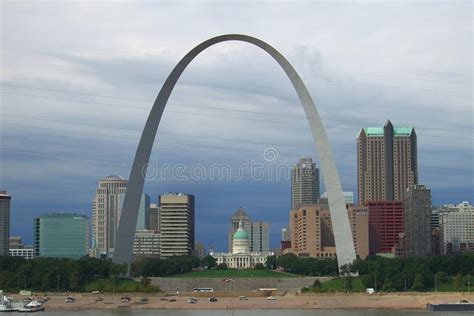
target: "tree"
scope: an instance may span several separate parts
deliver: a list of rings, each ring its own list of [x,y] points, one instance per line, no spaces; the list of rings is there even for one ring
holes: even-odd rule
[[[353,285],[353,277],[349,276],[343,278],[344,282],[344,289],[347,293],[348,292],[352,291]]]
[[[201,266],[207,269],[211,269],[216,267],[217,265],[217,259],[209,255],[207,255],[207,256],[201,259]]]
[[[395,291],[395,288],[393,283],[391,279],[387,277],[388,278],[385,278],[382,288],[382,291],[386,292],[390,292]]]
[[[412,289],[415,291],[423,291],[424,289],[423,276],[421,273],[417,273],[415,276],[414,283],[413,281]]]
[[[313,286],[312,284],[311,289],[315,292],[320,292],[322,289],[322,285],[319,279],[317,279],[313,282]]]
[[[228,267],[226,263],[220,263],[217,267],[218,270],[227,270],[228,268]]]
[[[276,269],[277,265],[277,258],[274,254],[273,256],[268,256],[265,264],[266,268],[271,270]]]
[[[277,266],[281,267],[286,271],[291,271],[293,266],[298,260],[299,259],[296,255],[292,253],[289,253],[282,256],[278,257],[277,262]]]
[[[447,273],[443,271],[438,271],[436,274],[437,281],[441,283],[444,283],[448,282],[449,278]]]
[[[75,270],[70,274],[69,279],[69,288],[72,290],[77,290],[80,288],[81,284],[81,277],[78,271],[76,270]]]
[[[128,267],[126,263],[120,264],[116,264],[112,263],[110,267],[110,273],[113,277],[118,278],[118,276],[122,275],[126,273]]]
[[[265,267],[262,263],[258,263],[254,266],[254,270],[264,270],[265,268]]]
[[[144,288],[148,288],[149,287],[151,283],[151,279],[149,277],[143,276],[142,276],[141,280],[141,284],[142,284]]]
[[[459,290],[457,291],[462,291],[463,289],[463,276],[459,273],[454,277],[453,281],[453,285],[454,289]]]

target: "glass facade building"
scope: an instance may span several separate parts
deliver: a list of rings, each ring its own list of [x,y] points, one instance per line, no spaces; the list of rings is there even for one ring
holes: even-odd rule
[[[89,226],[87,216],[71,213],[52,213],[35,218],[34,223],[34,238],[35,256],[44,257],[55,257],[80,258],[87,255],[89,243]]]

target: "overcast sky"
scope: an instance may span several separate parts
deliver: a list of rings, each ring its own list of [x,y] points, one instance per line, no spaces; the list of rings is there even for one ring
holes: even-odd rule
[[[22,235],[26,242],[32,242],[33,217],[50,212],[77,212],[91,215],[91,202],[99,179],[113,173],[128,177],[139,137],[154,99],[171,69],[188,50],[210,37],[227,33],[242,33],[257,37],[269,43],[286,56],[300,74],[316,102],[335,154],[344,190],[356,192],[356,138],[361,127],[380,126],[389,118],[395,126],[414,126],[418,135],[419,161],[419,182],[431,187],[434,204],[457,203],[465,199],[473,203],[472,1],[435,2],[431,1],[301,2],[166,2],[135,1],[125,2],[1,1],[1,106],[0,189],[6,189],[12,195],[11,218],[11,235]],[[199,163],[205,169],[214,164],[229,164],[235,174],[242,165],[253,163],[265,165],[267,178],[252,180],[248,171],[242,179],[231,181],[203,179],[152,178],[146,181],[145,190],[155,204],[158,195],[169,191],[196,194],[196,239],[223,251],[227,248],[227,220],[240,205],[253,219],[271,222],[271,246],[278,246],[281,228],[289,224],[290,186],[288,179],[273,179],[269,168],[293,164],[302,156],[317,158],[303,110],[290,83],[276,63],[259,48],[240,42],[225,42],[210,48],[196,58],[184,73],[171,96],[160,126],[153,152],[154,161],[172,166],[183,164],[188,172]],[[276,159],[267,162],[262,153],[269,148],[278,152]]]

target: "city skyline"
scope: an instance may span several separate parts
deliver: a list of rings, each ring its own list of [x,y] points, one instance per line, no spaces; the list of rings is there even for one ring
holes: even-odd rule
[[[90,218],[90,203],[99,177],[114,173],[128,177],[138,134],[156,92],[170,68],[184,53],[189,45],[212,35],[234,30],[230,22],[220,21],[188,35],[178,30],[166,37],[152,31],[134,39],[125,31],[123,42],[105,38],[114,22],[113,16],[103,30],[87,38],[77,29],[54,30],[55,38],[45,36],[60,20],[71,17],[71,12],[62,6],[43,8],[41,22],[18,27],[22,20],[28,18],[28,11],[20,5],[6,4],[16,21],[6,15],[2,24],[16,36],[5,40],[5,73],[2,80],[2,115],[2,130],[1,187],[12,196],[10,235],[21,235],[26,243],[32,243],[32,217],[51,212],[71,211],[84,212]],[[295,66],[319,102],[319,109],[335,152],[344,190],[356,193],[356,138],[359,129],[365,126],[381,126],[389,118],[395,126],[416,127],[419,151],[418,170],[419,182],[430,187],[434,205],[457,203],[472,198],[472,109],[470,68],[464,57],[472,53],[469,43],[468,18],[462,5],[447,5],[425,9],[423,15],[431,18],[430,26],[402,29],[397,33],[381,24],[388,16],[375,5],[367,5],[364,9],[354,8],[333,31],[317,21],[341,13],[335,8],[325,8],[325,14],[302,15],[303,24],[318,30],[310,40],[294,35],[304,28],[296,22],[286,31],[265,30],[252,21],[238,31],[257,35],[282,51]],[[192,165],[198,163],[229,163],[235,171],[239,165],[253,160],[264,163],[263,150],[273,146],[279,154],[275,163],[291,163],[304,156],[316,157],[307,128],[293,124],[302,114],[282,72],[256,50],[226,44],[202,58],[183,80],[164,117],[164,132],[155,149],[163,163]],[[270,222],[272,247],[277,245],[281,228],[287,226],[290,203],[290,184],[285,181],[188,181],[152,179],[146,182],[144,191],[154,197],[165,192],[187,192],[196,196],[196,237],[208,245],[226,235],[226,228],[211,230],[215,222],[225,225],[229,213],[241,205],[257,218]],[[393,42],[387,38],[376,43],[391,52],[388,56],[380,56],[364,36],[378,37],[357,22],[363,20],[365,10],[381,14],[370,21],[382,27],[377,31],[395,35]],[[419,17],[410,12],[410,5],[396,4],[394,10],[403,13],[406,26],[416,25]],[[273,17],[263,15],[273,26],[286,10],[283,5],[273,9]],[[285,116],[271,116],[273,123],[261,122],[261,115],[248,112],[269,112],[274,110]],[[457,29],[455,34],[426,37],[434,29]],[[155,10],[142,17],[148,23],[162,15]],[[85,14],[93,20],[98,18],[96,8],[87,8]],[[341,29],[356,23],[350,40]],[[129,26],[135,33],[144,26],[132,22]],[[232,116],[219,125],[215,116]],[[213,19],[204,7],[201,12],[205,20]],[[241,64],[251,64],[252,71],[241,70]],[[264,4],[255,6],[256,12],[263,14]],[[115,107],[127,104],[142,110]],[[444,19],[445,15],[458,17],[449,20],[450,26]],[[205,26],[201,17],[195,17],[196,23]],[[120,98],[151,100],[147,103]],[[193,142],[198,137],[198,146],[183,145]],[[172,22],[163,17],[166,29]],[[425,58],[424,53],[434,54],[436,58]],[[441,59],[445,62],[442,68],[435,62]],[[295,21],[297,16],[290,13],[288,19]],[[54,65],[48,73],[42,67]],[[226,111],[195,106],[224,108]],[[211,70],[217,75],[213,78],[208,76]],[[104,93],[115,98],[98,97]],[[285,121],[291,124],[281,124],[274,121]],[[225,250],[226,240],[219,247]],[[236,108],[245,112],[230,112]],[[77,35],[72,39],[66,33]],[[56,90],[77,92],[61,93]]]

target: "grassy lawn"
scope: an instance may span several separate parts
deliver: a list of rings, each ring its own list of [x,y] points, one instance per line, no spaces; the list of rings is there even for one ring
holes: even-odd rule
[[[322,292],[344,292],[344,278],[336,278],[328,281],[322,282]],[[451,282],[445,282],[437,284],[437,292],[456,292],[458,291]],[[352,292],[365,292],[366,288],[362,282],[362,277],[357,277],[352,280]],[[435,288],[434,286],[427,292],[435,292]],[[468,287],[464,286],[462,291],[468,291]],[[408,293],[412,289],[407,289]]]
[[[230,269],[226,270],[214,270],[198,271],[194,271],[176,275],[170,276],[168,277],[179,278],[253,278],[287,278],[298,277],[300,276],[287,273],[274,271],[270,270],[241,270]]]
[[[149,286],[145,288],[140,282],[130,279],[118,279],[114,286],[112,279],[108,279],[99,279],[89,280],[88,287],[88,292],[95,291],[97,290],[101,292],[147,292],[161,292],[158,286]],[[82,291],[85,291],[85,285],[82,289]]]
[[[344,289],[344,279],[342,278],[337,278],[324,282],[322,282],[322,287],[323,291],[331,292],[336,291],[340,292],[345,290]],[[352,281],[352,292],[364,292],[366,289],[363,284],[361,278],[354,278]]]

